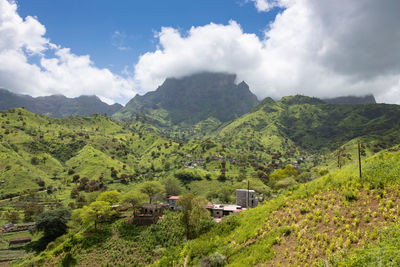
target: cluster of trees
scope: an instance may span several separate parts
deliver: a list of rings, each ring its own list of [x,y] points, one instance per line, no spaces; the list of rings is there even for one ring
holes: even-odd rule
[[[67,233],[68,228],[67,224],[70,218],[70,210],[65,208],[58,208],[60,209],[50,210],[42,213],[37,217],[36,222],[35,228],[32,230],[35,232],[42,232],[43,235],[38,241],[32,242],[31,247],[37,251],[41,251],[45,249],[48,243],[52,242],[57,238]]]
[[[211,218],[209,213],[206,208],[207,200],[201,197],[197,197],[190,193],[184,195],[179,198],[178,203],[182,208],[181,222],[184,227],[185,231],[186,238],[189,239],[195,238],[209,229],[213,225],[213,221]]]
[[[87,225],[94,223],[95,229],[99,223],[110,221],[118,216],[118,212],[111,206],[120,202],[120,193],[115,190],[111,191],[107,191],[100,194],[96,199],[96,200],[88,205],[73,211],[72,216],[73,221],[80,224]]]

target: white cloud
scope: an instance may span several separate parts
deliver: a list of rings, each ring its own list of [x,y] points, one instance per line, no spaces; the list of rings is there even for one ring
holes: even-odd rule
[[[256,7],[258,11],[262,12],[266,12],[271,10],[271,9],[275,7],[282,6],[281,1],[277,0],[247,0],[247,2],[254,2],[255,6]]]
[[[228,25],[211,24],[192,28],[186,32],[181,32],[176,29],[165,27],[155,36],[158,43],[156,51],[143,54],[134,68],[134,77],[126,74],[117,75],[106,69],[97,68],[88,56],[75,55],[68,49],[52,43],[45,35],[47,29],[34,17],[21,18],[18,14],[16,3],[5,0],[0,0],[0,87],[6,88],[18,93],[27,93],[33,95],[63,94],[70,97],[74,97],[84,94],[94,94],[109,102],[125,102],[135,95],[134,88],[143,92],[154,90],[168,77],[180,77],[202,71],[221,71],[239,74],[237,79],[246,81],[254,93],[260,98],[271,96],[276,98],[297,93],[322,97],[329,97],[341,95],[374,93],[378,100],[391,103],[400,103],[400,26],[400,2],[396,0],[377,1],[373,0],[350,1],[346,0],[251,0],[259,11],[268,11],[277,6],[284,9],[266,29],[263,39],[252,33],[245,33],[237,22],[231,20]],[[124,40],[124,34],[116,31],[114,39]],[[113,44],[125,47],[122,42]]]
[[[110,70],[95,67],[89,56],[79,56],[71,53],[70,49],[61,47],[50,42],[45,36],[46,29],[36,18],[28,16],[24,19],[19,16],[16,3],[5,0],[0,0],[0,87],[19,93],[26,93],[34,96],[54,94],[62,94],[72,98],[84,94],[95,94],[107,102],[125,102],[135,95],[132,79],[113,74]],[[39,59],[38,64],[31,63],[31,56]],[[53,54],[47,57],[43,54]]]
[[[322,97],[329,97],[342,95],[374,93],[378,100],[400,104],[399,84],[400,76],[400,26],[400,2],[396,0],[377,1],[373,0],[348,1],[344,0],[278,0],[274,1],[254,0],[255,4],[259,11],[266,11],[276,6],[284,8],[265,32],[265,37],[261,39],[253,34],[244,33],[240,26],[232,20],[228,25],[211,24],[192,28],[187,32],[182,33],[172,28],[162,28],[157,37],[159,42],[157,50],[143,54],[135,68],[135,81],[143,90],[153,90],[166,78],[171,76],[180,77],[200,71],[224,71],[238,74],[238,79],[246,81],[250,86],[251,90],[261,98],[268,96],[279,97],[298,93]]]

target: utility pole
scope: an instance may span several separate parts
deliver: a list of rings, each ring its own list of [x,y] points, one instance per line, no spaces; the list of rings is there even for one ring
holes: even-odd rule
[[[361,158],[361,145],[359,141],[358,143],[358,153],[359,169],[359,176],[361,180],[362,177],[362,173]]]
[[[249,210],[249,179],[248,182],[247,195],[247,207]]]

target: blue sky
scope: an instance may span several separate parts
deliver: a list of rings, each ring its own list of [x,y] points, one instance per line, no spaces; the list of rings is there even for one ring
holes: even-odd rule
[[[373,93],[379,102],[400,104],[400,0],[372,0],[154,0],[150,1],[68,0],[0,0],[0,87],[17,93],[35,96],[61,94],[71,97],[82,95],[96,95],[108,103],[118,102],[124,104],[136,95],[155,90],[169,77],[181,77],[204,71],[237,73],[237,82],[245,81],[257,98],[271,97],[278,99],[284,96],[299,94],[324,98],[347,95],[363,95]]]
[[[155,50],[157,42],[154,37],[154,32],[160,31],[162,27],[172,27],[184,31],[188,30],[193,26],[202,26],[212,22],[218,24],[228,24],[231,19],[239,23],[245,32],[254,33],[262,38],[264,30],[275,17],[280,9],[276,8],[269,12],[259,12],[252,3],[247,3],[243,0],[204,0],[200,1],[176,0],[131,1],[125,0],[120,1],[102,0],[37,0],[33,1],[17,0],[19,13],[22,17],[31,16],[36,16],[39,21],[46,26],[46,36],[54,43],[70,48],[72,53],[83,55],[88,54],[98,67],[107,68],[117,73],[122,71],[126,65],[130,68],[137,63],[138,57],[146,52]]]

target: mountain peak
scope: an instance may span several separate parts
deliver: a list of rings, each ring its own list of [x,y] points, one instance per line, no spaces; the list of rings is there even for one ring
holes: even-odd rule
[[[51,117],[64,117],[74,115],[86,116],[94,114],[100,114],[104,113],[110,116],[123,107],[119,104],[109,105],[103,102],[95,95],[82,95],[76,98],[69,98],[63,95],[55,95],[35,97],[27,95],[22,95],[16,94],[5,89],[0,89],[0,110],[3,110],[13,108],[24,107],[31,112],[39,114],[44,114]]]
[[[163,122],[167,121],[173,124],[195,124],[210,117],[214,117],[223,122],[229,121],[250,111],[256,105],[258,101],[255,95],[251,93],[248,86],[245,82],[241,82],[239,85],[235,84],[237,74],[203,72],[180,78],[168,78],[156,91],[150,92],[142,96],[135,96],[115,117],[121,119],[127,119],[131,118],[133,114],[140,112],[153,116],[156,112],[159,116],[154,119],[159,120],[161,115]]]

